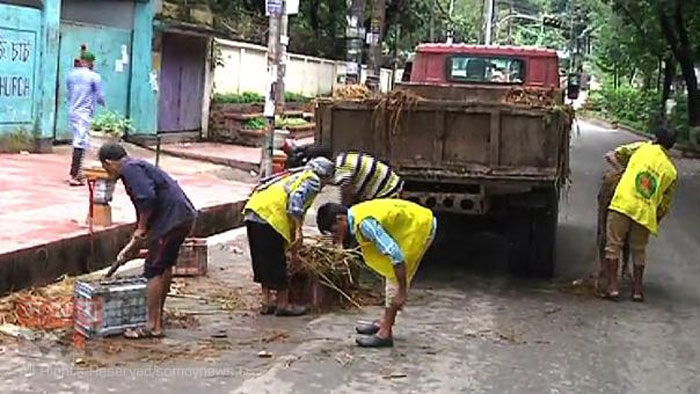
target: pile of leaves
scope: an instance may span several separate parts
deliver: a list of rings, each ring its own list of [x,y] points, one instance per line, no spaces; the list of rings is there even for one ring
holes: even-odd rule
[[[556,101],[556,96],[555,98],[556,91],[552,89],[545,89],[529,88],[515,87],[508,92],[504,98],[504,103],[513,104],[536,108],[547,108],[555,105]]]
[[[349,85],[340,85],[335,88],[333,92],[333,98],[341,100],[359,100],[359,101],[368,99],[373,95],[367,86],[362,84],[351,84]]]
[[[50,286],[34,288],[14,293],[0,299],[0,324],[13,324],[34,329],[49,330],[71,327],[73,323],[73,297],[76,278],[65,276]]]
[[[373,115],[376,129],[379,129],[378,124],[386,115],[388,119],[391,135],[396,135],[399,131],[402,114],[410,112],[423,98],[409,91],[399,90],[394,90],[382,95],[375,108]]]
[[[312,237],[306,239],[304,243],[300,248],[298,255],[299,261],[298,270],[293,274],[308,274],[317,277],[321,284],[335,291],[352,304],[359,308],[363,305],[351,296],[357,289],[359,273],[362,268],[362,255],[358,249],[344,249],[335,245],[332,240],[327,237]]]

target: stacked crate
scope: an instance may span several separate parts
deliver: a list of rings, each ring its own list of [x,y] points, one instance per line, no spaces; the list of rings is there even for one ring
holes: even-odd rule
[[[78,281],[75,287],[74,314],[74,327],[76,331],[88,338],[109,336],[123,333],[126,329],[146,326],[147,316],[146,287],[147,281],[143,277],[114,279],[90,282]]]
[[[208,257],[208,251],[206,239],[200,238],[187,238],[180,249],[177,263],[173,269],[173,276],[201,276],[206,275],[207,271]]]

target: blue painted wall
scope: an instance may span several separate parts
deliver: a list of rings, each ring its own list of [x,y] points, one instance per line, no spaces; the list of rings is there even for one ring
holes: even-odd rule
[[[136,3],[134,18],[134,26],[132,46],[132,72],[130,88],[130,98],[129,113],[136,133],[156,134],[157,128],[158,98],[157,88],[158,84],[157,77],[157,70],[153,70],[153,54],[154,28],[153,23],[155,15],[155,0],[151,0],[145,3]]]
[[[39,81],[39,66],[41,62],[42,14],[40,10],[24,7],[0,4],[0,134],[12,133],[21,129],[31,131],[35,130],[39,107],[38,103],[42,93]]]
[[[60,28],[60,41],[58,79],[59,83],[56,125],[56,139],[63,140],[72,138],[72,132],[69,127],[68,116],[66,82],[67,76],[74,67],[73,60],[79,57],[81,45],[85,44],[90,52],[95,55],[94,70],[101,76],[106,104],[106,108],[98,107],[98,114],[105,109],[116,112],[123,116],[128,115],[129,89],[131,70],[131,31],[117,28],[104,26],[62,21]]]

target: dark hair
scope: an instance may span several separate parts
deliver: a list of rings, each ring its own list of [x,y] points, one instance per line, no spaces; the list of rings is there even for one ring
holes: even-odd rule
[[[667,123],[664,122],[656,127],[655,131],[656,143],[662,146],[667,149],[672,149],[676,142],[676,131],[669,127]]]
[[[102,145],[99,150],[98,157],[101,162],[108,160],[113,161],[121,160],[123,158],[127,156],[127,152],[122,146],[117,143],[109,142]]]
[[[347,215],[347,208],[340,204],[334,203],[326,203],[319,208],[317,214],[316,220],[319,230],[323,233],[328,233],[332,231],[332,227],[336,222],[336,217],[339,215]]]

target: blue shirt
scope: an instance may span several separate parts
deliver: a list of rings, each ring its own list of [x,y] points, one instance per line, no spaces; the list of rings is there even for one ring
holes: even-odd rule
[[[67,88],[67,96],[69,109],[69,113],[74,113],[79,112],[88,113],[91,117],[95,111],[96,104],[104,105],[105,104],[102,86],[101,77],[95,72],[86,67],[79,67],[74,69],[68,74],[66,82]]]
[[[399,245],[376,219],[370,217],[363,220],[360,224],[360,230],[364,238],[373,243],[381,253],[389,257],[394,265],[402,264],[405,259],[403,251]],[[348,223],[350,232],[354,237],[354,227],[355,219],[351,208],[348,211]],[[433,239],[435,235],[437,223],[435,217],[433,219],[430,238]]]
[[[308,178],[302,182],[296,190],[290,194],[287,210],[288,214],[297,218],[303,218],[305,212],[304,207],[317,196],[321,189],[321,184],[317,178]],[[252,210],[250,210],[246,213],[245,220],[266,224],[267,222]]]
[[[154,238],[160,238],[177,226],[193,220],[196,216],[196,211],[193,205],[175,180],[162,170],[143,160],[131,158],[127,158],[122,166],[121,179],[139,217],[143,212],[152,212],[147,226],[149,235]]]

